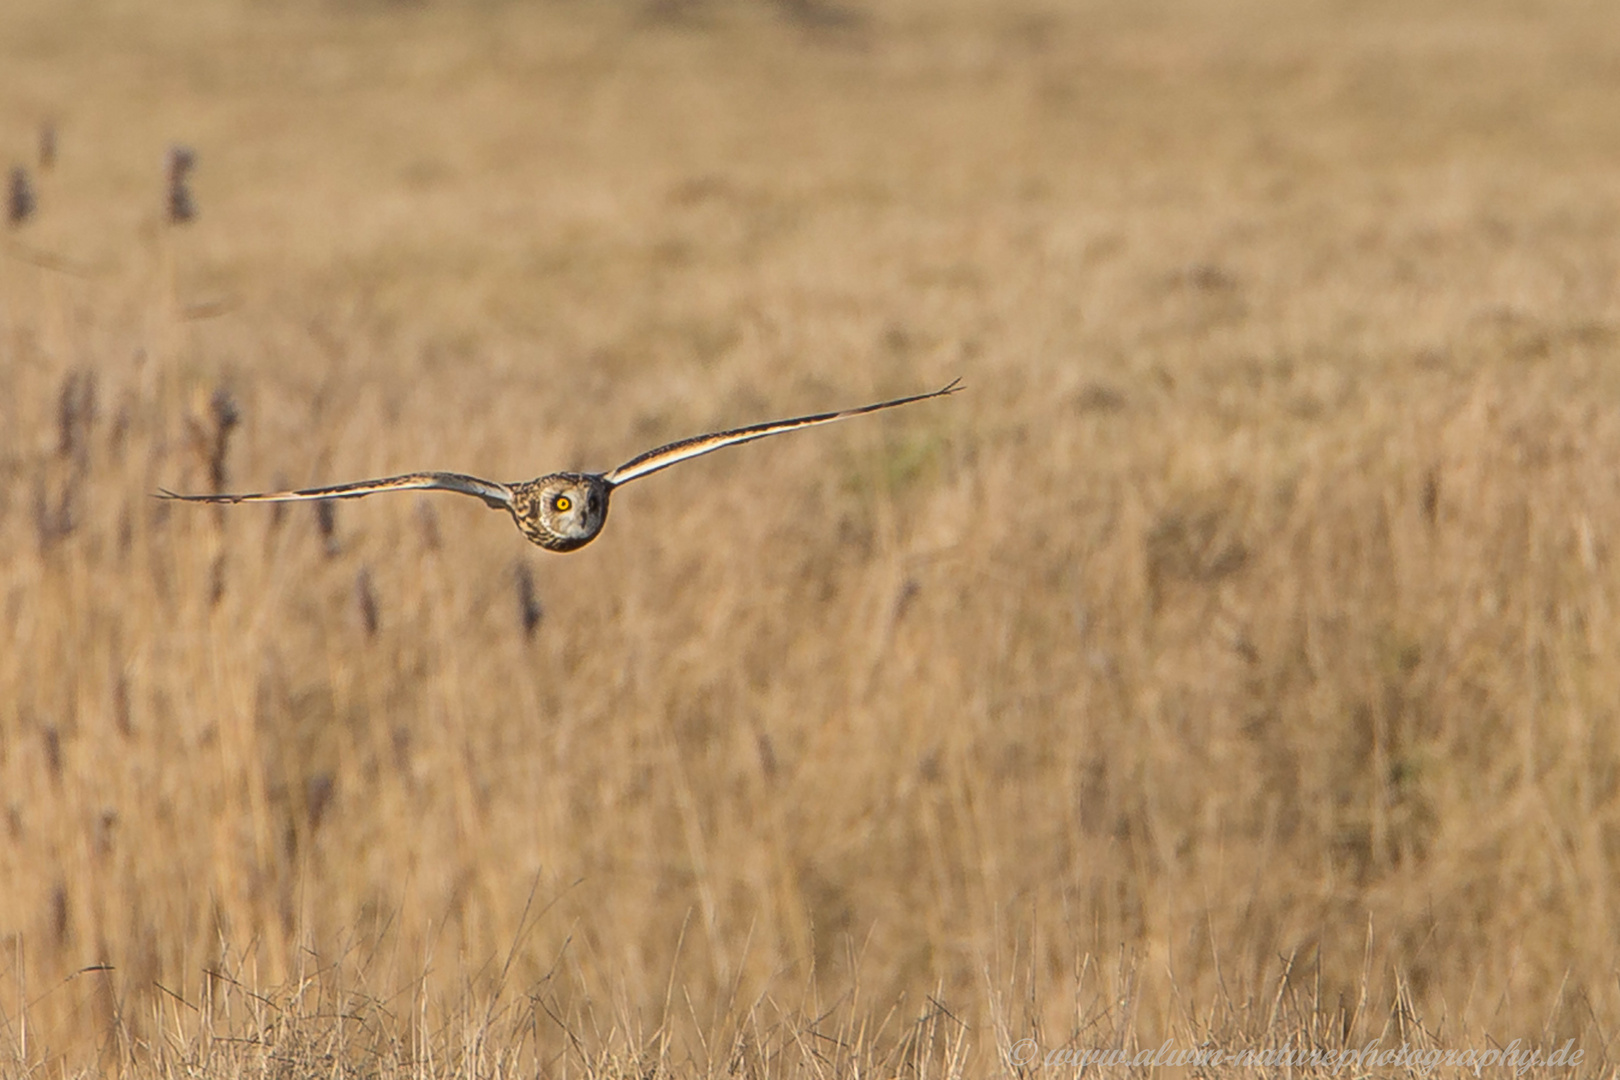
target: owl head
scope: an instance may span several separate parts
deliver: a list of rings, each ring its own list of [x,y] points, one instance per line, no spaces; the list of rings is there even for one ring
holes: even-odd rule
[[[528,539],[551,551],[572,551],[594,540],[608,519],[608,495],[611,490],[602,477],[584,473],[553,473],[519,487],[512,492],[512,517]]]
[[[589,474],[555,473],[525,484],[514,490],[510,509],[519,527],[531,541],[549,550],[560,552],[572,551],[591,541],[602,529],[607,516],[610,487],[601,477]]]

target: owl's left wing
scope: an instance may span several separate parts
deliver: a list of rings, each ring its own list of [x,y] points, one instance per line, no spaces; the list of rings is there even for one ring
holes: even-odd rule
[[[802,428],[825,424],[911,403],[949,395],[961,389],[959,378],[939,390],[868,405],[852,409],[768,422],[732,430],[696,436],[651,450],[632,459],[602,477],[610,485],[616,487],[676,464],[726,447],[756,440]]]

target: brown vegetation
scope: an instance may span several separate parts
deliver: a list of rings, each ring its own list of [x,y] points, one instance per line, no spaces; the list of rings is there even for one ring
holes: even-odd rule
[[[1012,1044],[1298,1046],[1578,1044],[1599,1070],[1620,1027],[1620,489],[1619,17],[1609,5],[1160,3],[372,3],[350,0],[80,6],[13,0],[0,9],[0,149],[38,170],[0,269],[0,1073],[59,1066],[188,1074],[994,1075]],[[398,495],[314,510],[169,506],[153,490],[262,489],[436,467],[507,479],[614,464],[665,438],[932,387],[961,374],[969,391],[950,400],[711,456],[625,490],[601,539],[573,556],[546,556],[472,499]],[[181,216],[163,172],[170,146],[195,148]]]

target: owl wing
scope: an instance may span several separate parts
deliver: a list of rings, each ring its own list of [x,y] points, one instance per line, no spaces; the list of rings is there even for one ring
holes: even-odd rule
[[[510,507],[512,492],[507,485],[467,475],[444,472],[423,472],[326,487],[267,493],[186,495],[163,490],[158,493],[161,498],[205,503],[230,504],[249,502],[280,502],[356,498],[381,492],[400,490],[446,490],[479,497],[492,508],[505,509]]]
[[[961,389],[959,378],[939,390],[873,404],[847,410],[768,422],[732,430],[701,435],[676,442],[643,453],[606,474],[603,478],[611,487],[622,485],[673,465],[726,447],[756,440],[802,428],[834,422],[906,404],[952,394]]]

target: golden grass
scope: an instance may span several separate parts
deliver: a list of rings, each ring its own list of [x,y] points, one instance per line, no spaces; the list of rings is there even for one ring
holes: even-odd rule
[[[0,1070],[223,1075],[996,1075],[1019,1038],[1062,1046],[1293,1045],[1578,1043],[1600,1072],[1620,1021],[1620,576],[1620,401],[1619,18],[1608,5],[1406,4],[875,3],[869,5],[201,3],[62,5],[14,0],[0,9],[0,147],[28,162],[39,122],[58,125],[58,163],[36,179],[41,212],[6,238],[0,293]],[[545,556],[471,499],[400,496],[339,505],[326,535],[311,509],[172,507],[148,497],[157,487],[258,489],[439,467],[514,480],[565,467],[606,468],[669,437],[932,387],[962,374],[968,394],[714,456],[625,490],[601,539],[573,556]],[[195,224],[163,226],[162,155],[177,140],[198,149]]]

